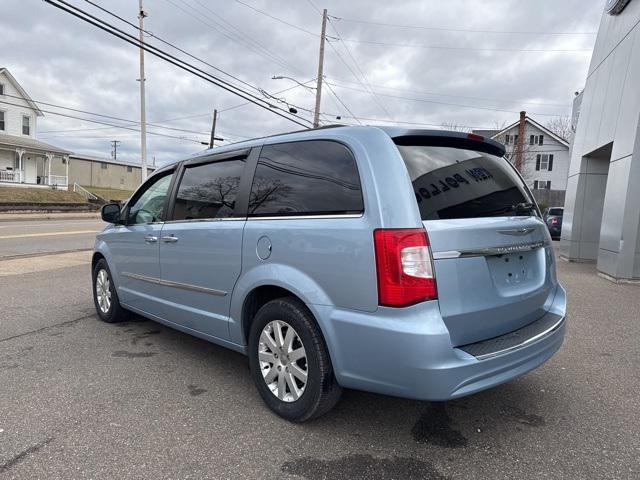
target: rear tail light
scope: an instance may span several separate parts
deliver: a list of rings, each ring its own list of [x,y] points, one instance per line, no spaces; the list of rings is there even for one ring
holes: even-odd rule
[[[374,231],[374,238],[378,284],[379,304],[383,306],[402,307],[437,298],[437,290],[427,234],[425,229],[378,229]]]

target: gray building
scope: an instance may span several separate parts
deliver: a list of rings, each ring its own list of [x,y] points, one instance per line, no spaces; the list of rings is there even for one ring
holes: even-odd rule
[[[561,256],[573,261],[597,261],[597,270],[605,276],[621,281],[640,280],[640,189],[636,186],[640,179],[640,0],[608,0],[602,18],[584,91],[578,100],[579,115],[571,152],[561,244]]]
[[[69,157],[69,185],[77,184],[82,186],[127,190],[134,191],[141,183],[141,165],[139,164],[81,154],[71,154]],[[155,167],[147,167],[148,174],[152,173]]]

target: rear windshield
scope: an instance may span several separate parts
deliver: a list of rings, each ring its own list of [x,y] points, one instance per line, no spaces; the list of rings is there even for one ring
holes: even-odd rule
[[[398,145],[397,147],[402,155],[412,182],[414,191],[423,220],[468,218],[523,215],[514,208],[520,204],[532,202],[522,182],[510,164],[503,158],[480,152],[448,147],[418,146],[406,146]]]
[[[549,209],[549,215],[558,216],[562,216],[563,214],[563,209],[561,208],[553,208]]]

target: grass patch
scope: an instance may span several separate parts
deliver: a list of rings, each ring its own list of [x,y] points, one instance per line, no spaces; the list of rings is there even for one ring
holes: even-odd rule
[[[126,200],[131,197],[134,191],[109,188],[95,187],[83,186],[85,189],[106,200],[110,200],[119,201]]]
[[[56,190],[45,188],[31,188],[9,187],[0,187],[0,204],[46,203],[53,204],[78,203],[86,203],[86,200],[80,195],[72,191]]]

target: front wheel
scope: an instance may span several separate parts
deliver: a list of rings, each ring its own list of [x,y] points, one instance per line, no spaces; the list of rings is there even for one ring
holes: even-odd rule
[[[111,273],[105,259],[102,258],[96,262],[92,272],[94,305],[101,320],[110,323],[120,322],[128,320],[130,316],[130,312],[124,309],[120,304],[116,289],[112,279]]]
[[[302,422],[316,418],[328,412],[340,400],[341,388],[336,381],[327,349],[323,336],[312,315],[304,304],[295,298],[282,298],[268,302],[258,311],[252,323],[249,336],[249,356],[251,371],[259,393],[269,408],[282,417],[293,422]]]

